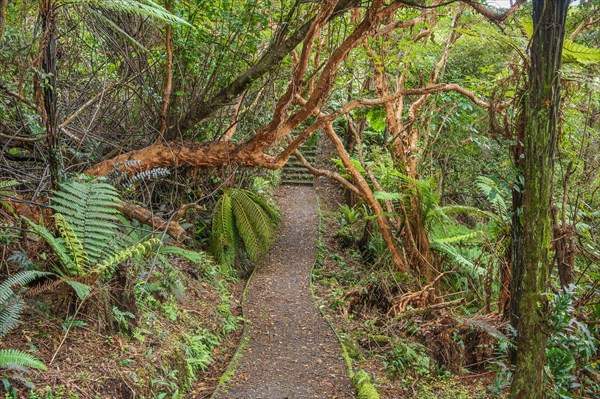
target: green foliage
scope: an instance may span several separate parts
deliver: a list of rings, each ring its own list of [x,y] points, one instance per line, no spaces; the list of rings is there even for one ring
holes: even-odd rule
[[[572,397],[574,391],[582,385],[578,376],[582,374],[581,370],[585,370],[589,373],[598,375],[598,370],[594,370],[590,362],[596,354],[597,344],[595,337],[590,331],[587,325],[576,317],[574,303],[576,296],[576,287],[572,285],[562,290],[557,294],[550,295],[550,305],[552,310],[550,319],[553,328],[553,332],[548,341],[548,345],[546,349],[547,363],[547,382],[551,388],[548,394],[550,398],[567,399]]]
[[[104,9],[127,13],[136,14],[164,21],[163,22],[181,24],[191,26],[187,21],[167,11],[165,8],[151,0],[78,0],[70,4],[82,4],[94,7],[104,8]]]
[[[10,204],[1,197],[4,195],[9,195],[9,191],[5,189],[18,185],[18,182],[15,180],[7,180],[5,181],[0,181],[0,207],[4,207],[7,210],[14,215],[14,212]]]
[[[0,283],[0,339],[4,338],[9,332],[19,324],[19,318],[24,306],[24,302],[17,292],[14,291],[14,287],[22,287],[35,280],[49,275],[50,273],[35,271],[23,271],[12,276]],[[20,350],[10,349],[0,350],[0,369],[4,368],[18,370],[25,370],[28,368],[34,368],[42,370],[46,370],[46,366],[40,361],[33,356]]]
[[[373,379],[363,370],[359,370],[353,377],[352,379],[356,388],[358,396],[358,399],[379,399],[380,396],[373,384]]]
[[[114,187],[97,180],[85,178],[79,181],[72,181],[61,184],[59,189],[53,193],[52,207],[55,211],[54,222],[60,237],[56,237],[45,227],[25,218],[26,222],[47,242],[58,259],[58,263],[53,270],[74,290],[80,299],[86,299],[91,290],[89,284],[93,284],[102,275],[111,273],[115,266],[130,258],[143,255],[159,242],[156,237],[124,247],[118,243],[118,223],[120,215],[118,208],[120,199]]]
[[[0,368],[10,369],[21,370],[29,368],[33,368],[41,370],[47,370],[45,364],[33,356],[25,352],[19,350],[11,349],[4,350],[0,350]]]
[[[266,252],[275,238],[276,227],[280,221],[280,216],[275,206],[262,197],[248,190],[233,188],[225,191],[215,206],[212,218],[211,249],[216,260],[220,263],[229,267],[233,265],[238,250],[242,249],[249,255],[252,260],[256,260]]]
[[[12,276],[3,281],[0,285],[0,340],[18,324],[20,314],[25,303],[14,290],[15,286],[20,287],[24,286],[37,279],[51,274],[38,271],[23,271]]]
[[[386,354],[386,359],[384,363],[387,373],[394,379],[410,374],[417,376],[427,376],[430,372],[430,360],[426,352],[426,348],[419,344],[411,342],[406,342],[400,341],[391,351]]]
[[[60,185],[59,190],[55,191],[51,200],[52,208],[63,216],[58,219],[63,218],[71,227],[73,233],[80,242],[85,255],[85,260],[81,267],[84,268],[97,263],[108,256],[114,255],[119,249],[114,244],[117,234],[116,223],[118,222],[120,198],[118,193],[114,187],[101,181],[87,179],[79,181],[73,180]],[[67,242],[70,237],[62,236]],[[56,226],[60,228],[60,223]]]

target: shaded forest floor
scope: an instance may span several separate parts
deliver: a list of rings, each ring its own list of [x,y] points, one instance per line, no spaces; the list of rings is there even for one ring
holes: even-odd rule
[[[28,300],[28,310],[21,316],[22,324],[0,343],[0,347],[15,348],[31,352],[48,366],[48,371],[31,371],[27,376],[35,386],[35,394],[15,379],[7,380],[10,393],[5,392],[7,385],[0,384],[0,393],[7,398],[50,398],[54,399],[115,398],[171,398],[182,394],[199,399],[210,397],[237,347],[241,336],[240,305],[244,281],[225,281],[216,270],[203,269],[186,260],[171,257],[168,264],[159,264],[145,286],[136,288],[136,299],[126,303],[115,303],[116,294],[124,289],[117,284],[97,286],[83,307],[73,316],[74,299],[67,289],[33,295]],[[131,278],[125,278],[125,285],[134,284]]]

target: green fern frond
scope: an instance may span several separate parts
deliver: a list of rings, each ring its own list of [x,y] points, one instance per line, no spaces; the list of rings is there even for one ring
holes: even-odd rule
[[[586,46],[575,42],[569,39],[565,39],[563,45],[562,58],[564,63],[568,63],[593,64],[600,63],[600,49]],[[523,31],[530,39],[533,35],[533,23],[531,19],[522,19],[520,24]]]
[[[574,62],[582,64],[595,64],[600,63],[600,49],[596,48],[589,47],[575,42],[569,39],[565,39],[563,46],[563,61],[566,63]]]
[[[10,180],[0,181],[0,190],[18,185],[19,183],[19,182],[13,179]]]
[[[374,191],[374,197],[379,200],[386,201],[390,201],[399,200],[403,199],[403,195],[401,193],[391,192],[380,191],[376,191],[375,193]]]
[[[54,216],[55,222],[60,234],[69,250],[77,271],[77,275],[81,274],[81,273],[86,266],[87,256],[83,247],[77,236],[70,225],[60,213],[56,213]]]
[[[450,244],[459,243],[463,243],[467,242],[472,241],[477,238],[484,234],[482,231],[473,231],[468,233],[446,237],[436,238],[433,240],[437,243]]]
[[[437,241],[434,240],[431,244],[431,248],[435,250],[448,256],[451,261],[456,263],[462,266],[467,267],[472,269],[476,267],[472,262],[460,254],[458,250],[449,244]]]
[[[251,191],[242,189],[230,189],[225,191],[217,203],[213,213],[213,218],[211,240],[211,246],[214,257],[220,263],[231,267],[233,263],[237,250],[243,248],[253,261],[266,252],[275,238],[276,227],[280,220],[280,215],[275,205]]]
[[[0,350],[0,368],[16,369],[29,368],[33,368],[46,371],[47,369],[43,362],[42,362],[33,356],[25,352],[13,349],[8,349],[4,350]]]
[[[99,7],[120,12],[140,15],[156,19],[161,20],[167,23],[183,24],[192,27],[187,21],[171,13],[161,6],[150,0],[77,0],[76,3]]]
[[[61,280],[63,281],[72,288],[80,300],[84,300],[88,298],[91,292],[91,287],[88,285],[77,281],[66,279]]]
[[[4,301],[0,305],[0,339],[4,337],[9,332],[19,324],[20,315],[25,304],[23,300],[16,295],[13,296],[13,297]]]
[[[15,274],[0,283],[0,339],[2,338],[19,323],[19,317],[24,305],[23,301],[14,290],[15,287],[22,287],[39,278],[50,275],[50,273],[37,271],[24,271]]]
[[[144,254],[149,251],[152,247],[161,241],[157,238],[152,238],[148,240],[131,246],[126,248],[122,249],[115,254],[109,257],[105,260],[96,265],[92,270],[92,274],[96,275],[100,275],[104,273],[107,269],[111,268],[126,260],[131,258],[136,255],[140,256]]]
[[[73,276],[78,274],[79,270],[71,257],[68,249],[63,240],[60,240],[53,236],[51,232],[46,227],[39,225],[25,217],[24,219],[30,227],[48,243],[52,249],[54,254],[57,256],[61,265],[61,269],[58,270],[59,274],[65,274]]]
[[[21,287],[26,285],[34,281],[39,278],[51,275],[51,273],[39,271],[32,270],[30,271],[24,271],[17,273],[3,281],[0,285],[0,304],[7,300],[7,299],[13,295],[13,287]]]
[[[281,215],[277,207],[273,202],[266,198],[260,195],[255,192],[248,190],[244,190],[245,194],[250,198],[257,204],[258,204],[267,215],[272,224],[278,225],[281,221]]]
[[[192,262],[197,264],[208,265],[212,264],[212,259],[205,252],[201,251],[195,251],[184,249],[179,247],[171,246],[166,246],[161,248],[159,252],[162,254],[170,254],[184,258]]]
[[[255,202],[252,196],[246,190],[232,189],[230,194],[232,198],[232,206],[235,217],[237,230],[246,250],[252,260],[257,260],[261,255],[267,251],[275,236],[275,225],[272,220],[259,203]]]
[[[231,203],[231,198],[227,192],[224,192],[214,208],[212,220],[211,243],[211,250],[217,262],[229,266],[231,266],[235,257],[235,248],[236,244],[235,229],[235,223]]]
[[[485,196],[491,204],[494,210],[499,216],[504,217],[507,215],[507,204],[502,195],[501,189],[498,187],[497,183],[493,180],[483,176],[476,177],[476,184],[479,191]]]
[[[117,233],[116,224],[118,220],[120,199],[119,194],[113,186],[96,180],[85,180],[83,181],[71,181],[61,184],[58,190],[54,192],[51,200],[53,209],[61,214],[71,227],[73,232],[80,242],[86,256],[85,266],[94,265],[107,256],[113,255],[118,248],[114,244]]]

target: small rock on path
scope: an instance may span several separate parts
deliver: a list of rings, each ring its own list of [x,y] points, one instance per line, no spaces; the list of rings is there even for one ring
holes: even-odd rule
[[[247,320],[249,340],[238,363],[232,380],[215,394],[215,399],[347,399],[354,398],[354,391],[343,360],[339,342],[316,308],[310,290],[310,280],[311,270],[316,259],[319,222],[315,192],[312,187],[280,187],[274,196],[282,211],[283,225],[279,232],[279,238],[268,254],[261,259],[247,288],[244,314]]]

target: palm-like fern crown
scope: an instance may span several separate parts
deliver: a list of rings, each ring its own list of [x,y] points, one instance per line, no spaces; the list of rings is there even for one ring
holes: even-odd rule
[[[213,212],[211,240],[212,252],[218,262],[229,266],[233,264],[237,250],[243,248],[253,261],[257,259],[268,250],[275,237],[276,227],[280,221],[280,216],[275,206],[262,197],[248,190],[233,188],[225,191],[217,203]]]

